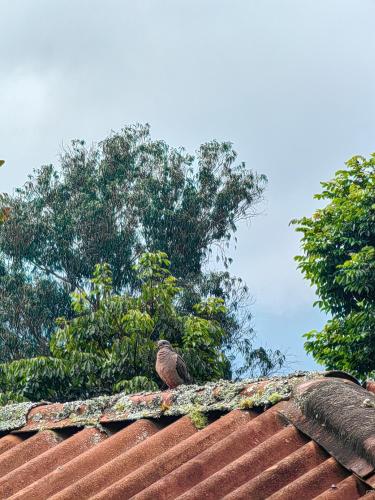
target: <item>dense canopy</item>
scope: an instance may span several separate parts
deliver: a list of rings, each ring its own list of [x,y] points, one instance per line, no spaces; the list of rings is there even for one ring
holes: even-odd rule
[[[107,269],[110,274],[111,297],[116,301],[136,300],[142,293],[142,284],[135,265],[143,254],[168,255],[168,269],[179,290],[173,297],[173,309],[178,317],[194,317],[200,304],[217,299],[225,302],[225,310],[215,319],[222,332],[217,347],[218,374],[207,371],[207,378],[241,376],[245,374],[268,373],[283,363],[284,357],[280,352],[253,347],[253,332],[249,307],[249,292],[241,279],[231,276],[228,269],[231,262],[227,250],[240,221],[256,214],[255,205],[261,200],[267,178],[248,169],[244,163],[238,162],[231,143],[212,141],[201,145],[194,156],[179,148],[170,147],[164,141],[151,139],[149,125],[134,125],[112,134],[97,145],[87,147],[83,141],[77,140],[61,155],[59,166],[45,165],[34,171],[27,182],[13,194],[2,196],[3,222],[0,227],[0,361],[5,363],[26,358],[42,357],[60,370],[56,354],[56,319],[64,317],[65,324],[77,325],[85,322],[85,345],[90,345],[90,334],[94,336],[100,308],[81,315],[74,297],[85,297],[91,290],[100,270]],[[184,329],[175,325],[174,334],[170,327],[176,319],[168,316],[166,320],[170,338],[178,348],[184,345]],[[149,374],[137,367],[135,358],[124,380]],[[212,257],[221,262],[220,270],[209,270]],[[112,323],[106,312],[104,331]],[[145,334],[149,327],[145,321]],[[201,322],[201,332],[206,328]]]

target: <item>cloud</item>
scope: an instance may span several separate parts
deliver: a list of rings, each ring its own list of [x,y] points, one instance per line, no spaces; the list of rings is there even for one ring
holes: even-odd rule
[[[297,270],[293,258],[299,251],[298,235],[288,225],[292,218],[310,214],[316,206],[311,196],[320,189],[319,182],[332,176],[348,157],[358,153],[367,154],[375,149],[375,68],[373,61],[375,34],[373,27],[375,4],[372,0],[318,0],[303,2],[299,0],[228,1],[212,0],[146,0],[139,2],[124,0],[81,0],[76,2],[37,0],[4,0],[1,7],[2,25],[0,37],[0,157],[7,161],[0,173],[1,191],[9,190],[24,182],[31,170],[43,163],[56,162],[61,145],[76,137],[98,142],[113,129],[137,121],[151,123],[153,135],[177,146],[182,144],[191,150],[210,138],[234,141],[240,159],[269,178],[264,213],[239,229],[233,272],[245,278],[255,298],[254,316],[259,318],[259,333],[276,342],[274,332],[285,317],[289,346],[302,352],[300,335],[303,325],[323,321],[312,308],[314,294]]]

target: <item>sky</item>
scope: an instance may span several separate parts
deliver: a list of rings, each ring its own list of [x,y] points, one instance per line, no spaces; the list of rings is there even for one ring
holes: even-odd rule
[[[318,366],[304,353],[302,333],[324,325],[326,318],[313,307],[314,292],[297,269],[293,257],[299,253],[299,238],[289,223],[292,218],[311,214],[317,206],[312,194],[319,192],[320,181],[327,180],[354,154],[367,155],[375,150],[375,0],[105,0],[0,0],[0,157],[7,161],[0,173],[0,192],[10,192],[24,182],[33,169],[43,164],[57,163],[62,147],[75,138],[85,139],[89,144],[105,138],[111,131],[135,122],[150,123],[153,137],[193,151],[203,142],[214,139],[232,141],[240,159],[250,168],[267,175],[269,182],[258,216],[239,228],[237,248],[231,250],[234,261],[231,272],[245,279],[253,296],[252,312],[259,343],[285,351],[288,355],[288,370],[313,369]]]

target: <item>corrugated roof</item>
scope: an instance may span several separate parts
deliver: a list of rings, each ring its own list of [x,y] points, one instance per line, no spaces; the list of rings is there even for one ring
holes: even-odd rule
[[[343,466],[314,440],[291,423],[296,405],[304,411],[304,406],[299,404],[301,397],[306,407],[307,397],[312,397],[311,380],[315,389],[329,381],[318,374],[273,379],[246,383],[242,386],[213,384],[203,387],[187,387],[163,393],[131,396],[140,408],[135,420],[128,416],[136,414],[132,405],[130,413],[124,406],[110,407],[108,402],[100,405],[89,403],[91,414],[84,402],[66,404],[73,411],[69,414],[66,406],[47,405],[29,409],[20,428],[11,430],[0,439],[0,498],[23,499],[138,499],[257,499],[306,499],[310,498],[348,500],[362,497],[375,498],[371,483],[374,473],[367,471],[367,476],[360,479],[347,468]],[[143,418],[140,411],[156,412],[155,397],[163,410],[161,415]],[[349,394],[354,383],[336,379],[329,380],[349,389]],[[358,393],[371,402],[374,395],[358,387]],[[372,464],[372,443],[367,443],[366,460]],[[204,404],[199,404],[199,394],[205,394],[208,399]],[[346,446],[344,437],[337,436],[337,447],[341,443]],[[371,404],[364,405],[368,416]],[[326,417],[325,426],[330,427],[330,420]],[[309,391],[302,390],[303,384],[307,384]],[[12,421],[11,415],[7,414],[9,426]],[[308,412],[303,417],[314,419]],[[203,409],[208,420],[199,412]],[[344,406],[337,411],[345,412]]]

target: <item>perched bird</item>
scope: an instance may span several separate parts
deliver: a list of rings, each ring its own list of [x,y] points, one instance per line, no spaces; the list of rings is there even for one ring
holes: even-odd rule
[[[158,350],[156,364],[156,371],[161,379],[167,384],[169,388],[174,388],[182,384],[187,384],[192,383],[192,380],[185,363],[181,356],[174,350],[169,342],[165,340],[160,340],[157,342]]]

